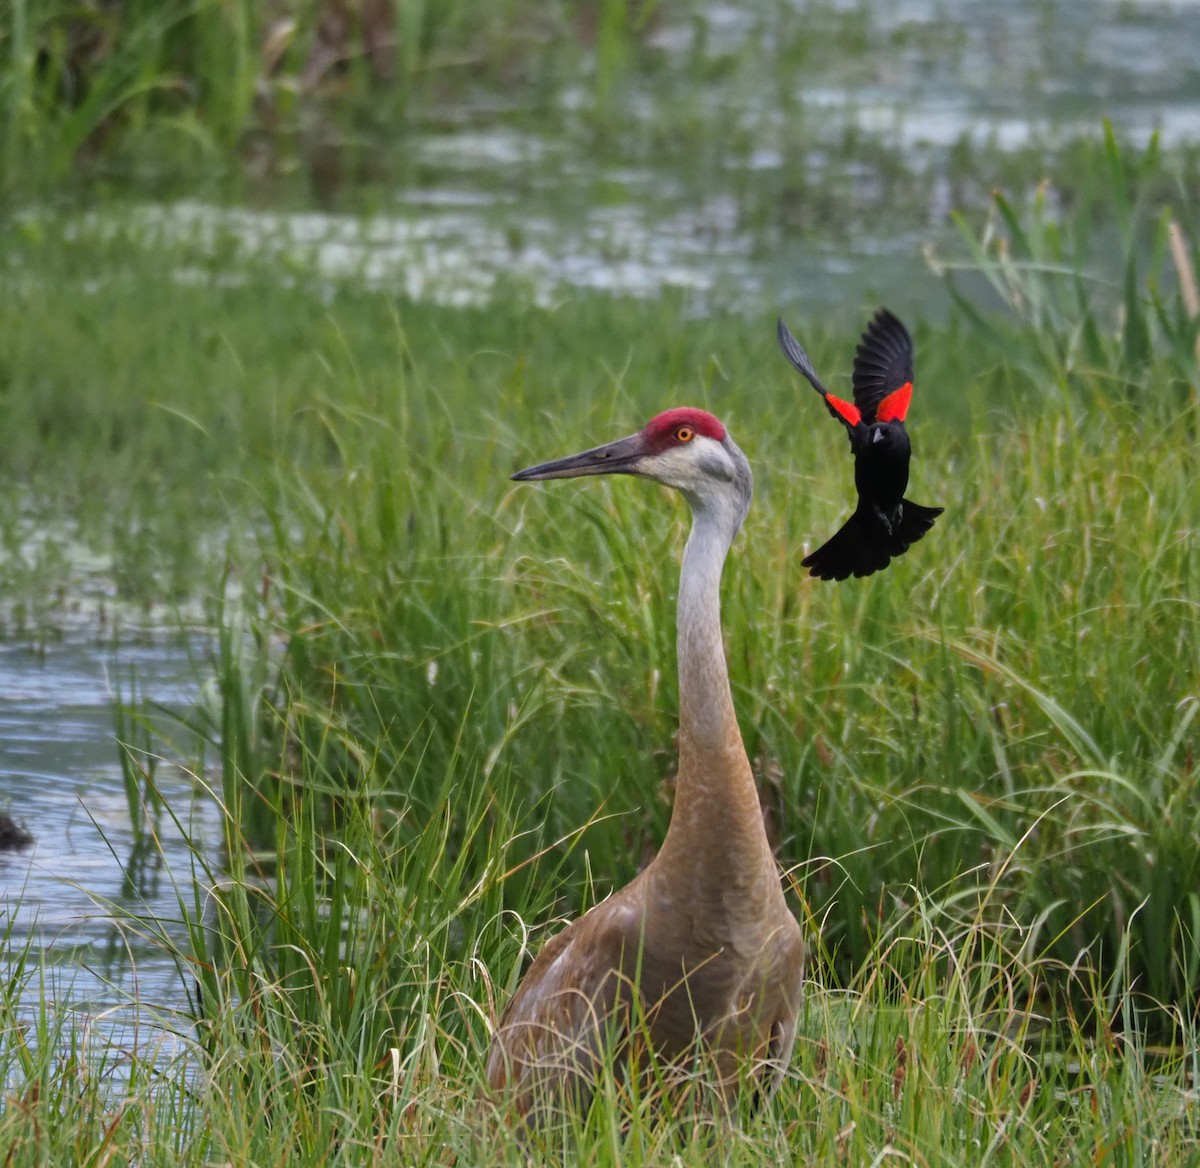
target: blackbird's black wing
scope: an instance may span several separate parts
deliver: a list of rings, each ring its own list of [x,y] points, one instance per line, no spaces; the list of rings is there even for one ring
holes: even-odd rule
[[[807,379],[815,390],[820,393],[830,414],[844,424],[852,431],[858,420],[845,402],[831,394],[819,379],[806,352],[792,334],[780,317],[777,322],[777,336],[782,351],[791,364]]]
[[[867,327],[856,350],[852,378],[854,402],[868,424],[874,422],[880,401],[906,385],[911,386],[913,378],[913,344],[909,333],[901,321],[885,308],[881,308]],[[897,417],[903,420],[903,409]]]

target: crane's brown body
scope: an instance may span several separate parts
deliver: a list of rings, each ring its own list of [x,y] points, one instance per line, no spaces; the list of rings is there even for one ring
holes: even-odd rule
[[[718,1080],[727,1095],[736,1087],[740,1067],[747,1066],[768,1093],[778,1084],[791,1054],[802,987],[804,949],[799,925],[785,902],[778,869],[766,838],[759,799],[733,708],[720,625],[719,586],[724,558],[750,503],[750,472],[743,456],[715,418],[696,410],[676,410],[660,416],[630,439],[523,472],[517,478],[569,477],[598,473],[637,473],[679,488],[692,506],[694,521],[681,572],[677,622],[680,693],[679,764],[672,820],[660,852],[635,879],[556,935],[537,956],[500,1020],[490,1050],[486,1075],[493,1090],[509,1092],[517,1112],[535,1122],[562,1102],[585,1102],[607,1049],[623,1057],[632,1032],[647,1034],[655,1058],[681,1065],[705,1053],[715,1060]]]

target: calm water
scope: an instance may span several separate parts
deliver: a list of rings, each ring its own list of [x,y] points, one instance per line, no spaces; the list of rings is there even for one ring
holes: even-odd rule
[[[137,919],[157,918],[167,931],[182,939],[180,902],[191,902],[191,867],[183,831],[208,841],[217,838],[219,824],[211,802],[198,798],[190,775],[171,765],[158,766],[158,786],[180,825],[164,814],[159,829],[160,852],[139,853],[132,830],[115,741],[113,702],[118,694],[128,700],[135,684],[138,697],[182,710],[195,701],[197,640],[163,636],[128,642],[113,650],[78,638],[40,651],[17,645],[0,645],[0,792],[10,813],[36,837],[33,847],[0,854],[0,921],[11,930],[12,949],[48,955],[49,998],[98,1041],[114,1040],[123,1047],[162,1038],[148,1022],[151,1013],[165,1020],[185,1003],[184,983],[176,970],[142,934]],[[136,995],[140,1010],[129,1008]]]
[[[1135,143],[1159,130],[1167,146],[1200,140],[1200,4],[1193,0],[1077,0],[1073,3],[911,0],[805,4],[713,3],[700,19],[662,19],[649,38],[656,68],[625,78],[612,98],[609,133],[599,149],[591,109],[594,78],[563,83],[540,126],[516,95],[483,94],[451,109],[394,148],[386,196],[368,216],[341,210],[338,188],[288,210],[228,206],[196,197],[166,204],[130,203],[79,216],[69,231],[131,229],[149,249],[161,238],[188,239],[202,256],[221,255],[220,277],[205,263],[176,272],[184,281],[238,281],[244,263],[279,263],[289,279],[311,280],[317,295],[338,281],[356,281],[453,304],[480,303],[512,281],[546,304],[584,287],[640,297],[683,288],[699,313],[714,305],[771,305],[814,312],[839,303],[860,306],[864,295],[935,304],[939,289],[919,260],[922,245],[947,241],[946,213],[971,185],[955,175],[955,156],[1053,149],[1077,134],[1098,136],[1102,116]],[[42,652],[0,644],[0,801],[38,837],[35,848],[0,857],[0,913],[22,902],[12,937],[53,954],[57,1003],[117,1034],[131,997],[169,1010],[184,1002],[179,972],[117,918],[158,916],[174,931],[191,871],[182,838],[164,819],[162,864],[136,863],[114,738],[111,698],[135,676],[140,696],[181,709],[195,699],[197,642],[159,636],[102,649],[79,632]],[[202,839],[215,836],[215,815],[184,772],[162,767],[159,784],[179,818]],[[336,166],[355,161],[351,144]],[[334,188],[355,180],[335,173]]]
[[[1022,171],[1030,185],[1054,170],[1055,152],[1075,137],[1099,138],[1106,117],[1129,144],[1144,145],[1155,131],[1167,147],[1200,141],[1200,3],[1193,0],[826,0],[706,4],[698,17],[663,3],[635,69],[619,77],[597,110],[597,78],[586,74],[563,82],[551,96],[470,89],[405,135],[360,142],[334,129],[312,131],[312,149],[282,167],[294,180],[266,182],[252,208],[191,197],[165,204],[139,203],[86,216],[81,227],[129,228],[148,241],[185,239],[219,261],[219,280],[236,283],[242,262],[286,262],[289,280],[310,277],[318,289],[347,279],[450,304],[478,304],[513,283],[547,305],[581,287],[644,297],[672,287],[690,294],[696,313],[718,306],[780,306],[798,314],[897,298],[936,311],[942,289],[921,259],[923,246],[954,247],[949,211],[987,201],[998,157],[1034,156]],[[202,264],[178,272],[180,280],[211,281],[212,267]]]

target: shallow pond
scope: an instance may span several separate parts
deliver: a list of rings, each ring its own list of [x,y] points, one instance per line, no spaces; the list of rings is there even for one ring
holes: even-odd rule
[[[168,932],[183,940],[180,905],[190,903],[192,864],[184,833],[204,841],[218,838],[219,824],[212,802],[197,797],[195,784],[184,770],[160,763],[155,780],[172,814],[161,816],[157,833],[160,849],[139,849],[132,827],[116,744],[113,702],[136,691],[139,700],[182,710],[195,701],[199,640],[159,634],[111,648],[78,637],[37,650],[14,644],[0,645],[0,798],[10,814],[36,838],[29,848],[0,853],[0,928],[6,929],[9,954],[45,955],[50,986],[45,996],[95,1038],[125,1047],[150,1010],[166,1018],[186,1000],[180,973],[157,946],[140,937],[137,918],[156,918]]]
[[[211,261],[180,269],[178,279],[235,281],[251,259],[282,265],[288,277],[325,285],[346,279],[451,304],[477,304],[515,285],[545,305],[582,287],[644,297],[672,287],[690,293],[696,313],[718,305],[760,309],[765,303],[803,315],[897,299],[937,312],[945,297],[922,259],[923,247],[954,250],[951,210],[984,207],[994,184],[1027,189],[1056,172],[1055,158],[1078,139],[1099,140],[1107,118],[1123,140],[1140,149],[1156,133],[1168,149],[1200,141],[1200,6],[1193,0],[989,3],[984,0],[840,0],[659,5],[629,64],[606,82],[596,66],[529,91],[467,82],[405,129],[359,134],[314,115],[299,145],[264,150],[260,179],[240,186],[237,206],[201,179],[179,200],[124,203],[82,216],[73,229],[128,230],[135,239],[185,241]]]

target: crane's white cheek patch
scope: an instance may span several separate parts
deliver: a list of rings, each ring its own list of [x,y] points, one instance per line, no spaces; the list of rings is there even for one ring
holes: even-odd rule
[[[727,482],[734,478],[735,469],[732,461],[720,443],[703,436],[698,436],[690,442],[673,447],[647,461],[645,471],[664,484],[686,491],[697,491],[706,482],[718,481]]]

